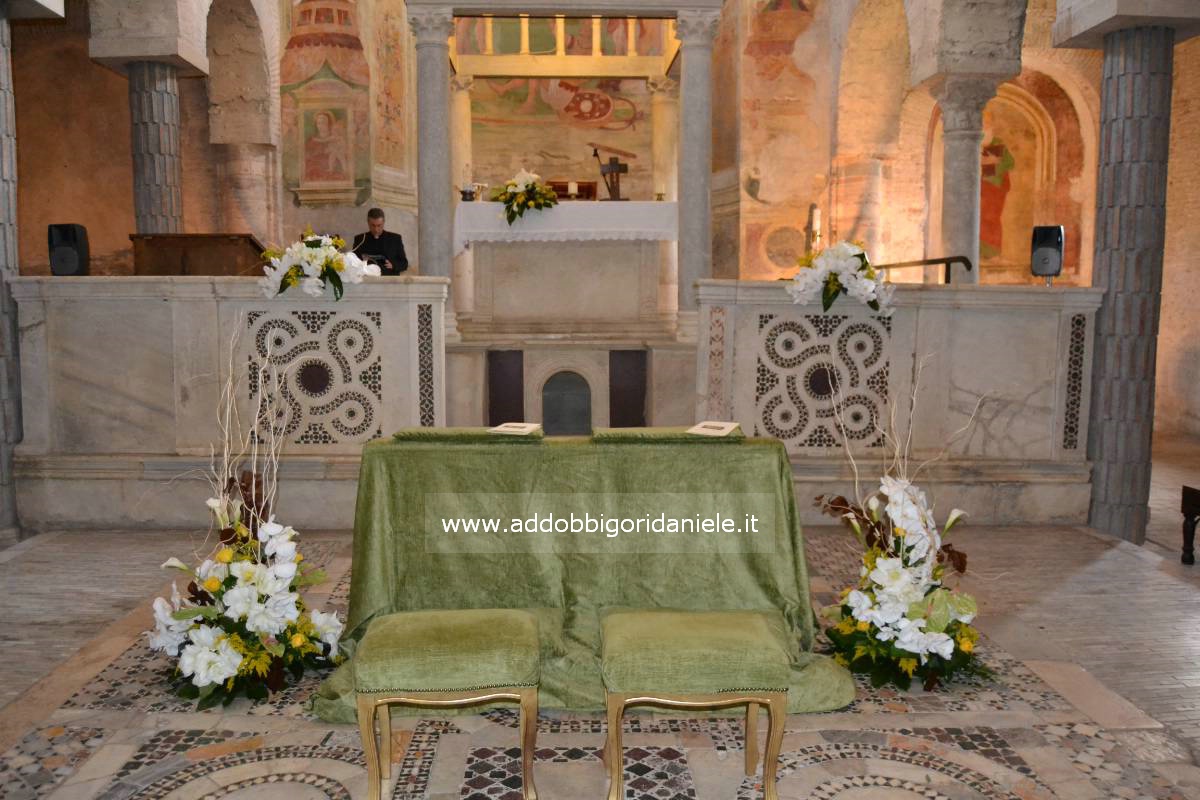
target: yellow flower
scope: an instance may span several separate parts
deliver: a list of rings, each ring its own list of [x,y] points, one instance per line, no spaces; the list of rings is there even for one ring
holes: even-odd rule
[[[913,658],[901,658],[898,663],[899,668],[909,677],[912,677],[918,664],[917,660]]]
[[[861,632],[865,632],[869,630],[870,626],[869,622],[865,620],[861,620],[857,622],[856,629]]]
[[[339,256],[334,259],[333,260],[332,266],[335,271],[340,272],[344,271],[345,264],[343,256]]]
[[[844,667],[849,667],[849,662],[843,654],[837,653],[834,657],[836,663]]]
[[[218,591],[221,586],[221,581],[215,576],[210,576],[203,582],[203,587],[206,592],[212,594]]]
[[[297,563],[301,562],[304,558],[304,557],[301,553],[297,552],[295,558],[295,562]]]
[[[528,200],[527,203],[527,207],[533,208],[532,207],[534,206],[535,202],[534,200]]]
[[[960,649],[965,653],[972,653],[975,645],[969,638],[961,637],[957,640]]]
[[[855,620],[851,617],[845,617],[834,627],[839,633],[848,634],[854,631],[855,627]]]
[[[293,648],[300,648],[306,643],[307,639],[302,633],[296,633],[291,637],[290,642]]]
[[[218,551],[216,555],[216,560],[220,563],[228,564],[233,561],[234,553],[232,549],[228,547],[225,547]]]

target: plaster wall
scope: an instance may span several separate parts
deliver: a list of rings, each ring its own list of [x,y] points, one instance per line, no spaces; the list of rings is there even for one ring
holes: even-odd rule
[[[1192,39],[1176,47],[1170,159],[1169,163],[1166,234],[1161,309],[1157,354],[1157,373],[1155,431],[1200,435],[1200,345],[1195,334],[1200,304],[1200,261],[1196,258],[1200,247],[1200,193],[1196,188],[1200,178],[1200,162],[1194,156],[1195,143],[1200,140],[1200,39]]]

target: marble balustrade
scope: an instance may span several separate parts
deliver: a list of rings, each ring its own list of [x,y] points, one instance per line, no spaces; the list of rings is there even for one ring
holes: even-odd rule
[[[288,366],[283,394],[288,407],[279,504],[293,524],[309,528],[349,528],[353,513],[359,452],[363,443],[405,426],[445,424],[444,310],[449,280],[429,277],[380,278],[347,288],[342,301],[308,297],[296,289],[273,299],[264,298],[253,278],[170,277],[81,278],[21,277],[10,282],[19,315],[25,434],[16,454],[18,512],[27,529],[66,527],[204,527],[207,484],[197,478],[210,467],[210,447],[220,443],[217,415],[221,390],[231,372],[240,382],[237,397],[242,420],[251,420],[259,400],[252,377],[263,352]]]
[[[794,305],[783,281],[700,281],[700,332],[697,359],[697,418],[737,420],[747,432],[784,439],[792,458],[798,498],[808,523],[821,519],[809,503],[818,494],[853,492],[853,476],[832,411],[836,399],[865,483],[876,482],[887,443],[880,435],[894,415],[899,432],[905,433],[917,367],[922,369],[909,446],[914,466],[946,449],[945,457],[926,468],[917,481],[932,494],[942,516],[955,506],[968,510],[979,523],[1086,523],[1092,470],[1086,456],[1094,321],[1103,292],[1089,288],[898,286],[893,317],[884,319],[845,295],[825,314],[818,305]],[[954,439],[980,404],[972,429]]]

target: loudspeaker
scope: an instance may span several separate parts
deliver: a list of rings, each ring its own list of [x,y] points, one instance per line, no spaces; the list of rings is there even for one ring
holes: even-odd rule
[[[50,224],[48,228],[48,242],[51,273],[58,276],[82,276],[88,274],[89,256],[87,232],[84,226],[76,224]]]
[[[1031,270],[1034,276],[1043,277],[1055,277],[1060,275],[1062,271],[1062,266],[1064,242],[1064,228],[1060,226],[1037,226],[1033,228],[1032,239]]]

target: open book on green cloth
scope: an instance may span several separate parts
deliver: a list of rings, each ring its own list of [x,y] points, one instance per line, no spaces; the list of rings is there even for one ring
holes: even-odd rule
[[[625,428],[596,428],[592,435],[592,440],[596,442],[682,443],[733,443],[745,441],[746,437],[738,425],[729,434],[715,436],[689,432],[689,427],[679,426],[671,427]]]

